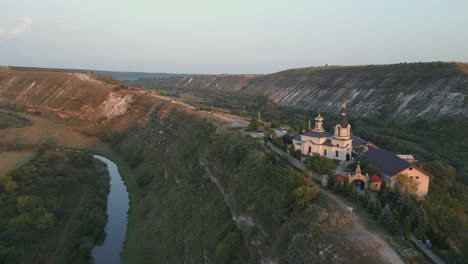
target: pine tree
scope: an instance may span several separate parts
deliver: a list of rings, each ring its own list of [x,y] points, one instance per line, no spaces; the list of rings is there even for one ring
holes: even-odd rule
[[[388,189],[386,181],[383,181],[379,190],[377,194],[378,197],[382,204],[382,205],[386,205],[388,202]]]
[[[397,207],[399,212],[404,216],[408,215],[408,212],[410,204],[410,198],[408,194],[406,193],[402,193],[398,199],[396,203],[396,207]]]
[[[376,204],[375,208],[373,212],[373,215],[374,219],[378,220],[378,219],[380,215],[382,210],[382,206],[380,201],[377,201]]]
[[[367,190],[365,190],[365,193],[361,202],[361,206],[364,208],[366,208],[368,203],[368,201],[372,200],[371,199],[370,196],[370,192]]]
[[[394,209],[393,216],[393,220],[390,229],[390,233],[395,236],[399,236],[401,235],[400,226],[401,226],[400,217],[399,213],[395,210]]]
[[[403,234],[406,239],[409,239],[410,234],[411,230],[411,221],[409,216],[407,215],[404,219]]]
[[[349,177],[346,176],[344,179],[343,187],[343,191],[344,195],[349,195],[350,193],[350,188]]]
[[[387,204],[380,214],[378,218],[378,222],[387,229],[390,229],[391,226],[393,221],[393,215],[388,205]]]
[[[425,238],[426,232],[427,221],[426,221],[425,217],[421,217],[418,219],[417,232],[417,237],[422,240]]]
[[[375,201],[373,201],[372,199],[368,201],[367,206],[367,211],[372,214],[374,212],[376,205]]]

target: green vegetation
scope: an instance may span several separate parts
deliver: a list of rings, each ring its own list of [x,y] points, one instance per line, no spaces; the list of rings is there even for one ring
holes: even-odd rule
[[[277,233],[286,222],[301,219],[311,206],[321,202],[317,187],[307,185],[303,174],[291,171],[287,166],[287,161],[272,153],[264,152],[263,146],[256,139],[226,131],[216,133],[216,127],[204,119],[184,114],[175,114],[164,120],[155,119],[124,132],[111,135],[105,139],[126,163],[121,167],[128,171],[124,175],[132,197],[132,203],[129,228],[123,256],[124,263],[159,262],[178,263],[189,255],[194,262],[202,262],[205,258],[218,263],[257,263],[259,256],[247,250],[246,244],[258,239],[266,243],[280,239],[286,243],[290,240],[293,233]],[[239,230],[231,217],[240,215],[251,220],[254,226]],[[277,247],[278,256],[285,256],[280,253],[288,247]],[[132,163],[136,156],[139,163]],[[218,187],[213,182],[217,182]]]
[[[467,230],[463,227],[468,222],[467,209],[468,211],[467,187],[444,179],[453,179],[454,169],[437,161],[426,169],[436,177],[431,181],[429,193],[422,201],[409,194],[412,191],[398,188],[387,188],[386,181],[382,183],[381,189],[376,194],[377,200],[373,201],[368,190],[363,196],[357,193],[353,184],[347,188],[346,178],[343,185],[336,180],[333,186],[334,191],[360,204],[372,217],[378,223],[390,234],[398,238],[402,236],[407,239],[410,232],[414,232],[421,240],[430,239],[434,245],[433,249],[449,263],[464,263],[463,260],[467,258],[468,247]],[[408,184],[401,183],[397,186],[408,186]]]
[[[79,154],[71,153],[43,152],[26,165],[10,172],[4,176],[0,176],[0,237],[0,263],[87,263],[90,259],[90,251],[95,244],[102,240],[106,218],[106,205],[109,182],[107,171],[102,164],[94,160],[90,154],[83,153]]]
[[[11,128],[16,128],[28,126],[32,124],[30,120],[16,114],[15,113],[7,112],[0,111],[0,129]]]
[[[334,174],[337,167],[337,166],[333,160],[315,153],[311,156],[309,156],[305,159],[304,163],[309,170],[322,174],[332,175]]]

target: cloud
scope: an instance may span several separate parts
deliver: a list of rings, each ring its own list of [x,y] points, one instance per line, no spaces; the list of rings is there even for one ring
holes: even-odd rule
[[[0,38],[13,38],[18,37],[30,31],[33,20],[29,18],[22,18],[21,21],[20,25],[17,26],[17,27],[7,30],[0,28]]]

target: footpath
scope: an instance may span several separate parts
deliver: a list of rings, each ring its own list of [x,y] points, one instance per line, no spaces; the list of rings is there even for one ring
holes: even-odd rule
[[[428,248],[427,248],[425,244],[419,241],[413,233],[410,234],[410,239],[418,248],[421,251],[429,258],[431,259],[433,263],[440,264],[445,264],[445,262],[436,255],[433,251]]]

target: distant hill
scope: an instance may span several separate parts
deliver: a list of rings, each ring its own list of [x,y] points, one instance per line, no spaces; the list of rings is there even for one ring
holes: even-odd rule
[[[93,73],[108,76],[119,80],[126,81],[133,81],[144,78],[172,77],[182,77],[191,75],[195,74],[186,74],[164,73],[159,73],[137,72],[113,71],[96,70],[86,69],[79,69],[45,68],[24,67],[16,66],[8,66],[2,68],[9,68],[19,70],[23,70],[46,71],[57,71],[74,72],[78,72]]]
[[[85,126],[90,129],[97,128],[104,122],[112,122],[114,128],[124,129],[148,118],[156,107],[170,111],[174,107],[184,108],[176,104],[169,104],[171,98],[162,97],[135,86],[103,75],[87,73],[76,70],[70,70],[39,68],[13,67],[0,67],[0,107],[6,105],[10,107],[25,107],[30,111],[38,111],[51,118],[57,116],[79,126]]]
[[[78,69],[77,71],[92,73],[94,73],[104,75],[117,79],[125,81],[133,81],[144,78],[148,78],[169,77],[180,77],[187,76],[190,74],[184,74],[162,73],[158,73],[136,72],[126,72],[112,71],[90,70],[86,70]]]
[[[209,75],[142,79],[133,83],[152,89],[176,89],[184,91],[194,91],[202,89],[217,91],[235,91],[256,94],[263,94],[278,104],[323,112],[336,112],[343,103],[349,104],[349,113],[356,116],[385,118],[403,121],[410,121],[418,119],[431,119],[458,116],[468,118],[468,63],[462,63],[431,62],[432,63],[404,63],[389,65],[346,66],[314,67],[293,69],[266,75]]]

